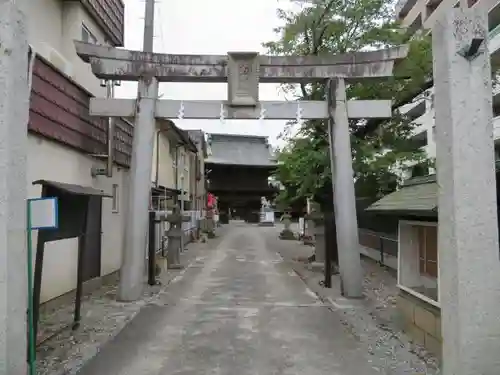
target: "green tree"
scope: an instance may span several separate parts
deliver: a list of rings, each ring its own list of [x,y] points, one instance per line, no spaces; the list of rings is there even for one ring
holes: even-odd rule
[[[294,10],[277,10],[283,25],[275,29],[279,39],[265,44],[270,54],[281,55],[327,55],[384,48],[406,43],[410,46],[408,57],[395,67],[395,76],[386,80],[366,81],[348,84],[347,98],[362,99],[391,99],[396,103],[406,100],[420,90],[424,83],[431,79],[432,71],[431,45],[429,37],[419,36],[410,39],[394,21],[393,4],[380,0],[318,0],[313,4],[301,5],[301,1],[291,1]],[[411,140],[413,124],[396,111],[393,118],[375,131],[361,137],[356,136],[357,130],[365,126],[366,121],[350,121],[353,161],[357,194],[375,198],[395,189],[399,183],[398,172],[409,162],[427,163],[426,156]],[[278,153],[279,164],[276,175],[285,188],[280,197],[281,202],[290,202],[308,196],[324,201],[331,193],[331,175],[326,121],[307,121],[300,124],[291,123],[287,126],[297,128],[295,133],[288,128],[283,137],[287,143]],[[315,84],[287,85],[282,88],[297,99],[308,100],[321,100],[325,94],[325,84]]]

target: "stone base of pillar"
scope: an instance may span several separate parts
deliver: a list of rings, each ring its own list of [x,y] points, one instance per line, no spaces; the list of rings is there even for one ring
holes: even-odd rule
[[[324,262],[313,261],[308,265],[309,270],[317,272],[324,272],[325,265]],[[332,269],[332,275],[336,275],[340,273],[339,272],[338,265],[332,263],[331,267]]]
[[[290,230],[285,229],[280,233],[279,238],[283,240],[295,240],[296,238],[294,233]]]
[[[314,246],[315,240],[314,242],[314,237],[310,236],[304,236],[302,240],[304,245],[313,246]]]
[[[161,275],[162,273],[167,271],[168,267],[168,263],[166,258],[160,255],[157,255],[156,257],[157,275],[156,274],[157,277]]]

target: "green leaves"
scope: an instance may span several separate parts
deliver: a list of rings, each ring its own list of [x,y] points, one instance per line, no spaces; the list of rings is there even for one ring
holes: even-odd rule
[[[382,0],[319,0],[313,5],[302,5],[298,11],[279,10],[278,15],[283,24],[275,30],[279,40],[264,44],[270,54],[285,55],[326,55],[382,48],[408,43],[410,47],[408,58],[395,68],[395,76],[391,79],[350,84],[347,89],[348,98],[363,99],[391,99],[396,103],[411,98],[432,75],[431,40],[424,36],[416,36],[410,40],[394,21],[392,4]],[[425,153],[417,148],[411,140],[414,126],[409,120],[396,113],[394,117],[381,126],[379,130],[360,139],[351,136],[354,173],[357,193],[373,197],[377,197],[398,186],[400,173],[411,164],[428,162]],[[285,136],[286,146],[279,150],[279,166],[275,175],[285,187],[280,200],[290,203],[331,190],[331,176],[326,121],[307,121],[301,124],[297,133]],[[285,90],[299,99],[320,100],[324,98],[324,85],[317,83],[295,87],[286,85]],[[364,126],[364,121],[350,121],[351,131]]]

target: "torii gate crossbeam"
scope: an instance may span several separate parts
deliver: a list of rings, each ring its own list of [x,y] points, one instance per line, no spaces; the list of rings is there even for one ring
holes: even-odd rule
[[[346,101],[345,80],[390,77],[396,61],[405,57],[407,53],[407,46],[383,50],[322,57],[283,56],[279,57],[261,56],[255,52],[231,52],[228,56],[172,55],[122,50],[79,42],[75,42],[78,55],[85,61],[90,63],[94,74],[99,78],[121,80],[163,82],[228,82],[228,101],[184,101],[158,100],[156,90],[136,100],[118,99],[111,100],[93,99],[91,103],[91,114],[99,116],[112,116],[136,117],[132,158],[137,157],[141,162],[132,163],[131,193],[129,205],[139,211],[131,213],[127,216],[130,232],[125,242],[124,259],[136,260],[122,263],[122,272],[127,272],[127,281],[131,296],[138,298],[143,280],[140,270],[143,264],[137,256],[138,252],[146,252],[143,241],[147,235],[147,227],[133,224],[148,220],[147,206],[142,210],[141,202],[147,202],[152,164],[145,161],[152,158],[154,118],[190,118],[203,119],[218,118],[261,119],[328,119],[331,163],[333,173],[334,200],[339,258],[339,263],[344,295],[348,297],[362,297],[362,273],[360,260],[349,127],[348,118],[391,117],[391,101]],[[259,83],[307,83],[319,82],[329,82],[328,101],[284,102],[259,102]]]
[[[391,77],[393,71],[394,63],[406,56],[408,50],[406,46],[374,51],[349,53],[340,55],[326,56],[260,56],[255,53],[238,52],[230,53],[226,56],[220,55],[180,55],[156,53],[118,49],[75,41],[77,53],[82,59],[90,64],[93,72],[98,78],[128,81],[136,81],[143,76],[146,72],[157,78],[159,82],[201,82],[222,83],[228,81],[229,69],[231,55],[248,55],[253,54],[258,60],[259,70],[258,77],[259,83],[307,83],[326,80],[332,77],[340,77],[353,80],[358,79]]]
[[[329,109],[326,101],[296,101],[292,102],[276,101],[261,101],[254,107],[233,107],[226,101],[209,100],[203,101],[191,100],[187,101],[177,100],[156,100],[156,118],[163,118],[174,119],[179,117],[180,108],[183,113],[183,119],[221,119],[221,109],[225,119],[257,119],[264,118],[268,120],[287,120],[296,119],[299,111],[301,120],[328,119]],[[109,117],[117,116],[124,117],[134,117],[136,112],[136,99],[115,99],[91,98],[90,105],[90,114],[94,116]],[[352,119],[369,118],[389,118],[392,112],[390,100],[348,100],[347,105],[348,117]]]

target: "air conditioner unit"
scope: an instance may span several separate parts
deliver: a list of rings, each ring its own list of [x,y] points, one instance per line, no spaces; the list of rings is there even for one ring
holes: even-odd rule
[[[58,51],[47,43],[44,43],[40,51],[38,51],[42,57],[43,57],[47,60],[55,67],[67,76],[74,79],[73,72],[73,67],[71,63]]]

